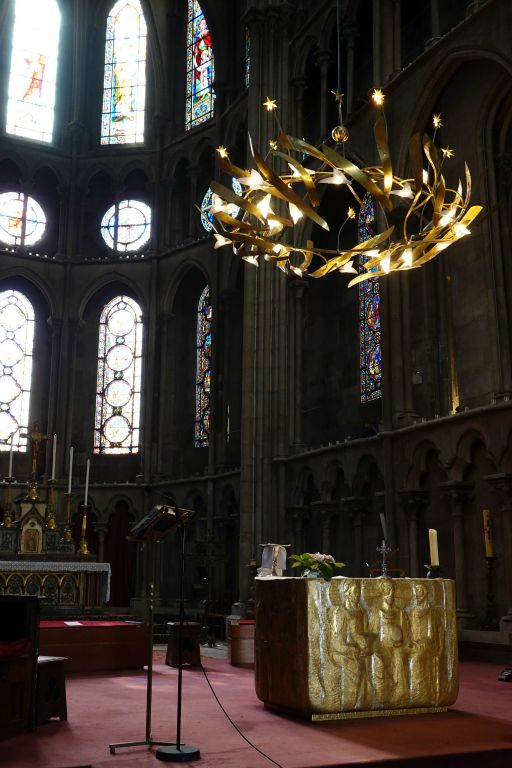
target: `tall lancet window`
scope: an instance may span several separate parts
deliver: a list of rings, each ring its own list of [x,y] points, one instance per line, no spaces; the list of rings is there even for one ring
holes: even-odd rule
[[[52,142],[53,133],[60,23],[60,11],[56,0],[15,0],[15,11],[7,108],[6,131],[11,134],[43,142]]]
[[[146,92],[146,47],[147,29],[142,9],[139,0],[118,0],[112,8],[107,19],[101,135],[101,144],[139,143],[144,141],[145,96]]]
[[[367,402],[381,397],[381,344],[380,321],[380,288],[378,278],[371,278],[359,284],[359,335],[360,357],[360,384],[361,402]],[[373,198],[368,192],[363,199],[358,218],[358,242],[364,242],[375,235],[375,204]],[[361,272],[365,257],[361,257],[359,266]]]
[[[196,345],[196,396],[195,419],[195,447],[204,447],[209,445],[210,421],[210,397],[211,375],[211,333],[212,311],[209,295],[209,287],[205,286],[198,303],[197,314]]]
[[[123,295],[115,298],[105,305],[100,317],[94,441],[94,453],[118,454],[138,453],[140,441],[142,342],[143,329],[141,308],[133,299]]]
[[[188,0],[187,45],[187,68],[185,128],[188,130],[213,117],[215,95],[212,84],[214,76],[214,61],[211,36],[202,10],[197,0]]]
[[[26,296],[15,290],[0,291],[0,451],[10,450],[12,438],[13,449],[25,453],[27,446],[31,385],[33,341],[34,337],[34,310]]]

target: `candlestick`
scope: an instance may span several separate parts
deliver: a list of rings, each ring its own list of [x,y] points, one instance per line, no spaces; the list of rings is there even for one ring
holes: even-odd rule
[[[495,631],[499,630],[499,623],[496,612],[495,600],[493,584],[493,568],[496,558],[493,556],[486,556],[487,572],[487,591],[486,595],[487,601],[485,617],[481,625],[481,629],[489,631]]]
[[[53,437],[53,443],[52,464],[52,468],[51,481],[55,480],[56,457],[57,439],[57,434],[55,433]]]
[[[46,525],[47,529],[51,530],[55,530],[57,526],[56,523],[54,508],[54,481],[52,480],[49,485],[47,505],[46,516]]]
[[[89,459],[87,460],[86,471],[85,487],[84,498],[84,507],[88,506],[87,505],[88,493],[89,479],[90,465],[90,461]]]
[[[72,445],[70,448],[69,468],[68,485],[68,490],[67,492],[69,496],[71,493],[72,481],[72,477],[73,459],[74,449]]]
[[[87,506],[85,503],[83,507],[82,528],[81,537],[78,548],[77,553],[78,554],[86,556],[90,554],[86,538],[87,514]]]
[[[65,543],[71,543],[72,541],[71,516],[72,494],[67,492],[66,497],[66,526],[64,532],[62,541]]]
[[[490,516],[490,510],[486,509],[483,509],[483,522],[484,532],[485,554],[486,558],[490,558],[494,556],[494,554]]]
[[[437,537],[437,529],[429,529],[429,537],[430,559],[430,565],[435,567],[439,565],[438,542]]]
[[[9,458],[9,464],[8,477],[12,479],[13,459],[13,445],[14,435],[11,435],[10,449]]]

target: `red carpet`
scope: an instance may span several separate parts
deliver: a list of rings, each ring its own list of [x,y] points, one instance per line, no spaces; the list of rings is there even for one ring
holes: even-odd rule
[[[249,740],[284,768],[303,768],[364,765],[374,768],[488,768],[512,766],[512,685],[496,681],[501,666],[474,662],[461,663],[461,691],[457,704],[446,714],[311,724],[265,710],[255,695],[252,670],[233,667],[223,660],[203,658],[208,675],[219,698],[232,719]],[[67,676],[68,722],[53,721],[39,727],[35,733],[0,742],[0,765],[4,768],[133,768],[163,764],[145,747],[119,750],[114,756],[109,753],[108,743],[143,740],[145,732],[145,674],[136,672]],[[273,764],[246,743],[228,721],[215,700],[200,669],[184,669],[182,740],[201,749],[202,760],[191,764],[207,768],[267,768]],[[156,663],[153,684],[153,738],[171,741],[174,737],[177,670]]]

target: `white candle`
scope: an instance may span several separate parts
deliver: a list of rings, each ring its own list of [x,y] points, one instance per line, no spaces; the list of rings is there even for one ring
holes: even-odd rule
[[[73,446],[70,447],[69,466],[68,487],[68,494],[71,494],[72,480],[73,457],[74,450]]]
[[[10,451],[9,458],[9,464],[8,477],[10,478],[12,477],[13,461],[13,445],[14,435],[11,435]]]
[[[89,459],[87,460],[86,473],[85,485],[84,502],[84,506],[88,505],[87,504],[88,494],[89,479],[90,465],[90,461]]]
[[[439,566],[438,542],[437,537],[437,529],[429,529],[429,536],[430,558],[430,566]]]
[[[387,531],[385,514],[383,512],[379,512],[380,516],[381,524],[383,535],[385,540],[387,540]]]
[[[57,434],[55,433],[53,437],[53,445],[52,466],[52,471],[51,480],[54,481],[55,479],[56,458],[57,438]]]

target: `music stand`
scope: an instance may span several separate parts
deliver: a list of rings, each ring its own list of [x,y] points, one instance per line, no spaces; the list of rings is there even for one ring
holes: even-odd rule
[[[146,719],[145,740],[109,744],[110,754],[115,754],[116,749],[121,748],[145,745],[152,746],[172,746],[175,742],[153,740],[151,736],[151,714],[152,692],[154,608],[155,565],[154,546],[167,536],[170,531],[177,526],[176,508],[170,506],[161,505],[153,507],[152,511],[133,527],[127,539],[133,541],[142,541],[148,543],[150,581],[147,595],[148,607],[148,653],[147,676]]]
[[[156,750],[155,756],[161,761],[174,762],[185,762],[200,758],[200,749],[190,745],[181,744],[181,710],[182,688],[182,673],[183,669],[182,656],[182,641],[184,618],[184,598],[183,593],[184,587],[185,565],[185,525],[190,518],[194,514],[194,510],[181,508],[175,508],[181,514],[176,516],[176,527],[181,539],[181,563],[179,587],[179,614],[178,637],[178,678],[176,744],[161,746]]]

